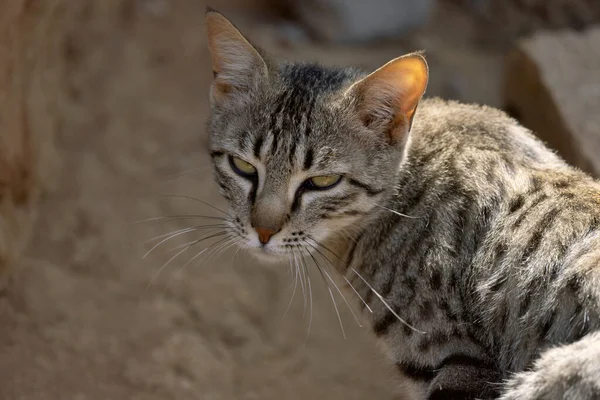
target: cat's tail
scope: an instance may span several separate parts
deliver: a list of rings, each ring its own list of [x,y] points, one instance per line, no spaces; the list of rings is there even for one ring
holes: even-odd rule
[[[500,400],[600,400],[600,331],[588,335],[578,341],[571,344],[552,348],[543,353],[530,371],[519,373],[508,381]]]

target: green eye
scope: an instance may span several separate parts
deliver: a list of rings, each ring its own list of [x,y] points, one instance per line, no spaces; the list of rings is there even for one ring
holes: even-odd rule
[[[325,175],[323,176],[318,176],[308,179],[305,183],[305,187],[312,189],[327,189],[332,187],[336,185],[341,179],[341,175]]]
[[[235,157],[230,157],[230,162],[235,172],[242,176],[249,177],[247,176],[252,176],[256,175],[256,168],[251,164],[239,158]]]

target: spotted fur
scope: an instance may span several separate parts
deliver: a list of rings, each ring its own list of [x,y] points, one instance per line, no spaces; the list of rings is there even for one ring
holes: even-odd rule
[[[397,108],[383,99],[375,115],[364,115],[366,98],[352,89],[369,74],[349,68],[329,68],[307,63],[276,63],[251,45],[220,15],[209,11],[208,24],[223,24],[233,36],[217,39],[209,33],[212,55],[231,41],[253,54],[242,74],[232,75],[225,91],[216,72],[209,129],[216,181],[230,203],[231,224],[240,245],[269,260],[286,260],[289,256],[334,258],[339,271],[354,288],[351,292],[400,373],[412,382],[408,395],[415,399],[600,399],[600,183],[565,163],[516,122],[497,109],[434,99],[422,99],[414,116],[388,114]],[[341,174],[344,178],[330,190],[310,190],[302,184],[313,175]],[[240,157],[256,167],[255,177],[241,177],[231,167],[230,157]],[[278,227],[268,243],[259,242],[255,227]],[[217,63],[216,70],[227,68],[227,64]],[[411,96],[408,92],[398,91],[398,96]]]

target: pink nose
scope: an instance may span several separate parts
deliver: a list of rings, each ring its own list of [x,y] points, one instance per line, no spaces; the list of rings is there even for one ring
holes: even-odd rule
[[[256,227],[255,229],[258,234],[259,240],[262,244],[266,244],[275,233],[277,233],[276,231],[271,229],[265,228]]]

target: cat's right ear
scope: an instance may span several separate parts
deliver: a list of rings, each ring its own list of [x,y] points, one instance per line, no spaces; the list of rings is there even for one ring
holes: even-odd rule
[[[211,100],[218,105],[231,99],[237,95],[247,93],[266,77],[268,73],[266,62],[257,50],[241,33],[232,23],[221,14],[207,7],[205,19],[209,50],[211,56],[214,79],[211,94]]]
[[[428,81],[428,66],[422,53],[413,53],[392,60],[366,77],[355,83],[349,88],[347,94],[353,98],[357,106],[357,114],[364,125],[371,130],[384,133],[389,143],[393,144],[401,142],[406,139],[410,130],[417,107],[426,89]]]

